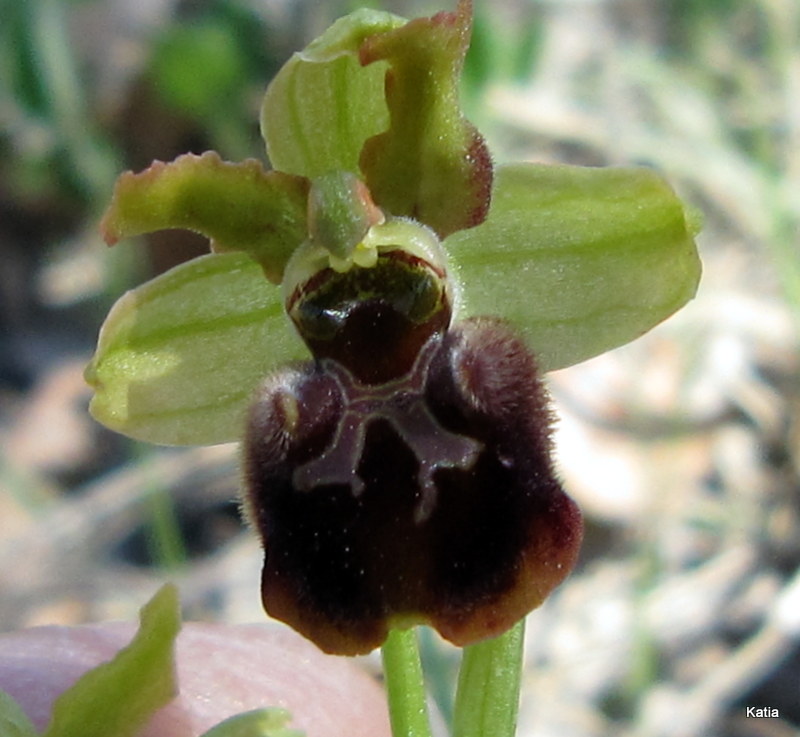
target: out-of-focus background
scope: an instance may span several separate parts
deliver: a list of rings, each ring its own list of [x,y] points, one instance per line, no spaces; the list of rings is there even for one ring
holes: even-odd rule
[[[558,456],[565,483],[586,512],[587,538],[579,569],[529,622],[520,737],[781,737],[800,734],[800,271],[800,4],[791,0],[476,0],[476,21],[463,92],[467,113],[486,135],[497,161],[528,159],[598,165],[639,163],[657,167],[706,216],[699,242],[706,272],[698,297],[686,309],[635,343],[549,377],[559,413]],[[290,0],[0,0],[0,632],[31,625],[131,618],[164,578],[179,582],[188,618],[260,622],[258,543],[238,519],[236,448],[164,449],[133,443],[96,425],[86,412],[89,395],[81,376],[106,309],[125,289],[207,248],[201,239],[176,231],[106,249],[96,228],[118,172],[189,151],[218,150],[225,158],[264,157],[256,118],[263,89],[285,59],[358,3]],[[446,719],[456,652],[424,632],[432,691]],[[372,4],[411,17],[444,9],[433,2]],[[779,717],[748,717],[747,706],[776,708]]]

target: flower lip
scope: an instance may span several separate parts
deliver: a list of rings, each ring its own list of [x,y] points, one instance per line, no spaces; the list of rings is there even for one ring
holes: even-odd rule
[[[289,624],[329,653],[361,655],[382,644],[390,627],[427,623],[459,647],[501,634],[542,601],[574,566],[582,536],[581,514],[557,481],[550,454],[550,416],[545,388],[538,378],[534,358],[505,322],[489,318],[472,318],[430,338],[407,375],[375,385],[366,385],[343,364],[325,359],[291,367],[267,379],[251,405],[244,449],[248,510],[265,543],[262,600],[269,615]]]

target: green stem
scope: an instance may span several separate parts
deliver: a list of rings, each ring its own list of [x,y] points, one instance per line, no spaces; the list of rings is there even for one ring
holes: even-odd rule
[[[466,647],[464,653],[458,681],[453,728],[453,737],[514,737],[518,711],[524,635],[524,620],[520,620],[511,630],[496,638]]]
[[[389,705],[390,718],[393,737],[431,737],[425,690],[416,636],[414,629],[392,630],[382,648],[383,666]]]
[[[148,496],[148,502],[150,509],[150,525],[148,539],[148,545],[151,556],[158,566],[166,571],[174,571],[184,565],[188,561],[188,556],[174,501],[168,489],[153,489]]]

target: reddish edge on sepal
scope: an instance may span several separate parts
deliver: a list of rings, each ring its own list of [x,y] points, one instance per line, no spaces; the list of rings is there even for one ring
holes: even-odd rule
[[[472,6],[468,0],[461,0],[455,12],[440,13],[430,18],[418,18],[397,29],[368,37],[358,52],[363,65],[384,59],[391,65],[386,75],[385,93],[390,115],[390,129],[367,140],[361,153],[360,165],[377,204],[391,214],[412,217],[433,228],[442,239],[454,231],[477,225],[485,219],[489,209],[492,179],[492,161],[485,141],[473,125],[462,116],[459,103],[458,86],[471,32]]]
[[[101,230],[109,246],[124,238],[164,229],[179,228],[199,232],[211,240],[212,250],[222,252],[238,250],[246,253],[260,263],[269,279],[278,283],[289,256],[306,237],[307,199],[309,184],[306,178],[275,171],[266,171],[259,160],[251,159],[238,163],[224,162],[216,152],[210,151],[201,155],[185,154],[168,163],[157,161],[141,173],[125,172],[117,181],[112,201],[101,222]]]

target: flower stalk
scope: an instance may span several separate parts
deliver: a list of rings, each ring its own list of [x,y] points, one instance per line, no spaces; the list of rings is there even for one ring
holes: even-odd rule
[[[499,637],[465,647],[463,651],[456,695],[451,737],[514,737],[516,730],[522,670],[525,622],[524,618]],[[397,630],[391,632],[381,649],[393,737],[430,737],[431,733],[423,673],[420,662],[415,629]]]
[[[416,632],[414,628],[391,630],[382,648],[382,661],[393,737],[431,737],[431,732],[426,694]]]
[[[464,648],[456,698],[452,737],[513,737],[516,730],[522,667],[525,623],[524,618],[508,631],[499,637]]]

